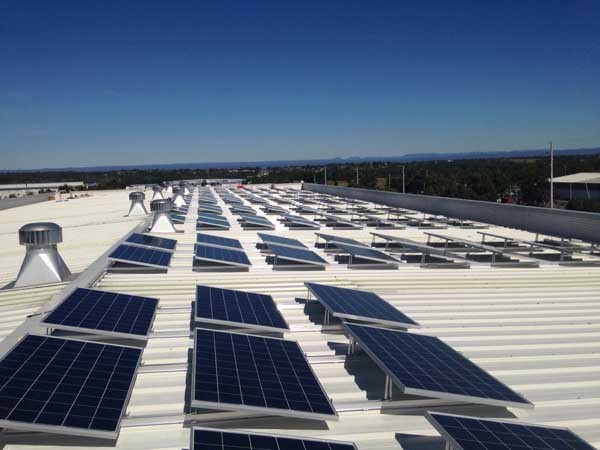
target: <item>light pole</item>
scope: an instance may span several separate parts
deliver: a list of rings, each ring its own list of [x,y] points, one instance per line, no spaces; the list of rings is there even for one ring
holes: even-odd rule
[[[327,168],[325,165],[324,170],[324,180],[326,187],[327,185]]]
[[[550,145],[550,206],[551,210],[554,207],[553,192],[554,191],[553,186],[553,171],[554,161],[553,145],[551,140]]]
[[[405,167],[403,164],[402,169],[402,193],[405,194]]]

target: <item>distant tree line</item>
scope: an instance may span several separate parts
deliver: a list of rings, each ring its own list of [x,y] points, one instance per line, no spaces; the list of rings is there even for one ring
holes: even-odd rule
[[[402,192],[402,171],[404,166],[405,192],[420,194],[488,201],[505,201],[534,206],[548,206],[550,192],[549,185],[550,163],[548,158],[496,158],[491,159],[453,160],[401,163],[393,163],[331,164],[326,167],[327,184]],[[288,167],[224,169],[173,169],[127,170],[100,172],[51,171],[47,172],[10,172],[0,173],[0,184],[21,183],[81,181],[95,183],[97,189],[120,189],[130,185],[143,184],[151,185],[170,180],[218,178],[244,178],[250,183],[263,183],[308,182],[325,183],[325,168],[312,166],[286,166]],[[582,156],[562,156],[554,158],[555,177],[579,172],[600,172],[600,155],[586,155]],[[600,206],[597,201],[577,200],[564,205],[566,208],[600,212]],[[356,178],[358,168],[358,183]]]

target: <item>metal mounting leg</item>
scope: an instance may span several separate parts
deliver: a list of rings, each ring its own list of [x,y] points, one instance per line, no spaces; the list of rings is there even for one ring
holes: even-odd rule
[[[392,396],[392,388],[393,384],[390,377],[386,376],[385,380],[384,393],[384,400],[391,400]]]

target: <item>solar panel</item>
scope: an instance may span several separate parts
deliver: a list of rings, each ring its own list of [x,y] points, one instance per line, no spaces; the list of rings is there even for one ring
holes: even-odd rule
[[[344,244],[336,242],[336,247],[345,252],[351,255],[351,257],[356,258],[366,259],[372,261],[386,263],[392,263],[397,264],[401,262],[387,254],[378,250],[368,247],[357,246]]]
[[[345,442],[309,439],[296,437],[267,434],[250,433],[194,427],[191,434],[191,439],[190,450],[356,450],[354,444]]]
[[[197,286],[196,292],[195,315],[196,321],[213,323],[225,325],[242,324],[246,327],[280,332],[289,328],[271,296],[248,292],[204,286]]]
[[[416,334],[400,331],[353,324],[346,324],[347,329],[365,351],[397,385],[404,393],[428,397],[499,406],[532,407],[531,403],[436,337]]]
[[[134,233],[127,238],[125,242],[129,244],[146,248],[156,248],[169,251],[174,251],[178,240],[157,237],[145,234],[138,233]]]
[[[455,450],[587,450],[596,450],[592,446],[570,430],[566,428],[520,423],[512,421],[492,419],[485,419],[456,415],[427,412],[426,417],[430,422]]]
[[[295,216],[287,214],[282,214],[282,216],[289,224],[294,225],[313,228],[320,228],[320,225],[318,223],[302,218],[304,217]]]
[[[280,339],[202,329],[196,329],[192,381],[192,407],[229,410],[241,410],[295,417],[328,420],[337,420],[337,414],[306,359],[297,342]]]
[[[420,327],[417,323],[391,305],[375,293],[357,290],[324,285],[310,282],[303,283],[309,290],[324,306],[335,317],[358,320],[369,322],[385,324],[393,326],[400,326],[404,328],[413,327]]]
[[[265,243],[273,243],[278,245],[299,248],[307,248],[303,243],[298,240],[269,234],[261,233],[257,233],[260,239]]]
[[[115,439],[118,435],[121,420],[126,408],[142,353],[142,349],[44,336],[27,335],[9,351],[0,363],[0,427],[4,428]]]
[[[198,213],[207,213],[222,214],[222,209],[218,206],[214,204],[202,204],[198,206]]]
[[[141,265],[153,267],[165,268],[169,266],[173,253],[165,251],[148,249],[124,244],[121,244],[107,257],[114,261],[137,265]]]
[[[195,258],[198,259],[212,261],[219,263],[232,264],[240,266],[249,267],[251,264],[245,252],[236,250],[213,247],[202,245],[196,245],[195,254]]]
[[[330,235],[322,233],[315,233],[318,237],[324,239],[328,243],[332,243],[337,244],[337,243],[355,246],[362,247],[368,247],[367,245],[356,240],[348,238],[344,238],[339,236],[334,235]]]
[[[321,265],[326,265],[327,261],[322,258],[311,250],[284,246],[279,245],[270,242],[266,243],[268,247],[274,254],[278,258],[305,263]]]
[[[42,321],[42,325],[50,328],[70,331],[89,332],[108,336],[141,339],[147,339],[155,314],[159,299],[129,295],[82,288],[78,288],[59,305]]]
[[[205,234],[198,233],[196,241],[202,244],[215,247],[236,249],[239,250],[244,250],[239,240],[235,239],[227,238]]]
[[[201,213],[203,214],[198,214],[198,221],[205,221],[208,223],[220,223],[228,225],[229,223],[227,219],[223,216],[217,214],[205,213]]]
[[[272,222],[265,218],[261,216],[243,215],[241,215],[240,218],[244,223],[261,226],[272,228],[274,228],[274,224]]]

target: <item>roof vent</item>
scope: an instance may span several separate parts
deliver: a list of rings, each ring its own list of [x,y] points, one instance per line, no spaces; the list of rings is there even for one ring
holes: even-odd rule
[[[26,254],[20,270],[14,285],[14,287],[19,287],[60,282],[64,280],[72,274],[59,254],[57,248],[57,244],[62,242],[62,229],[59,225],[49,222],[40,222],[38,223],[31,223],[24,226],[19,230],[19,243],[26,246]]]
[[[185,200],[182,194],[183,191],[181,187],[176,186],[172,188],[173,194],[173,202],[176,207],[179,207],[187,205],[186,204]]]
[[[132,192],[129,194],[129,198],[131,201],[131,206],[129,211],[128,216],[147,215],[148,213],[144,205],[145,195],[143,192]]]
[[[157,185],[156,184],[153,188],[153,194],[152,201],[156,200],[160,200],[164,199],[164,197],[162,193],[162,189],[161,186]]]
[[[189,185],[186,183],[181,183],[180,185],[183,190],[183,194],[184,196],[188,196],[192,193],[191,192],[189,188]]]
[[[170,199],[153,200],[150,205],[152,213],[154,211],[154,217],[152,225],[150,229],[151,232],[162,233],[175,233],[176,231],[170,216],[170,212],[173,206],[173,205]]]
[[[166,182],[166,188],[165,192],[166,196],[170,196],[173,192],[172,186],[170,182]]]

